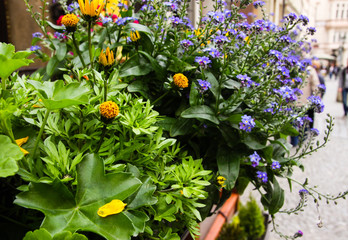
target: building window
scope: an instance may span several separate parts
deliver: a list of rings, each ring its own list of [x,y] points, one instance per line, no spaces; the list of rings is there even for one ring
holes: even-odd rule
[[[344,17],[345,4],[342,4],[341,18],[342,20]]]
[[[340,18],[339,17],[339,4],[337,4],[336,13],[336,19]]]

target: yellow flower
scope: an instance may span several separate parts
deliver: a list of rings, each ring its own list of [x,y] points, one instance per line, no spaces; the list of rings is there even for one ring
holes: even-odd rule
[[[131,40],[134,42],[138,41],[140,39],[140,35],[138,31],[137,30],[135,31],[131,31],[130,36]]]
[[[225,184],[226,178],[222,176],[218,176],[217,179],[218,184],[222,187],[225,187],[224,182]]]
[[[100,110],[100,114],[107,119],[112,119],[116,117],[119,113],[119,108],[117,104],[111,101],[107,101],[103,103],[102,103],[99,108]]]
[[[79,22],[79,21],[78,17],[74,14],[67,14],[65,15],[64,15],[61,21],[62,24],[67,27],[68,31],[71,30],[75,30],[78,22]]]
[[[25,143],[27,142],[29,137],[27,135],[27,137],[15,140],[16,144],[20,147],[20,149],[24,154],[25,155],[29,154],[30,153],[21,147],[24,143]]]
[[[173,76],[174,83],[177,87],[181,88],[185,88],[188,87],[188,80],[186,76],[180,73],[178,73]]]
[[[116,14],[114,15],[120,16],[120,8],[118,6],[119,3],[128,4],[128,1],[126,0],[108,0],[108,4],[106,6],[106,10],[107,14],[111,15]]]
[[[247,45],[248,45],[250,41],[250,37],[248,36],[243,39],[246,41]]]
[[[81,12],[82,13],[84,17],[89,17],[95,20],[96,19],[98,18],[100,14],[104,7],[104,0],[78,0]]]
[[[99,208],[97,214],[101,217],[106,217],[110,215],[118,214],[118,213],[122,212],[127,204],[123,203],[121,200],[115,199]]]
[[[112,50],[111,52],[108,46],[106,50],[104,54],[104,52],[103,49],[99,56],[99,63],[106,67],[109,66],[110,66],[114,63],[115,59],[114,58],[114,54]]]

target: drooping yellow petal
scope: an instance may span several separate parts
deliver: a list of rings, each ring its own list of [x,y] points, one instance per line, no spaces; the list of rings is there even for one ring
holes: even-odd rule
[[[114,62],[114,54],[112,50],[109,57],[109,63],[111,66]]]
[[[21,146],[28,141],[29,136],[27,136],[27,137],[15,140],[16,144],[19,146]]]
[[[28,141],[29,136],[27,136],[27,137],[15,140],[16,144],[20,147],[20,149],[24,154],[25,155],[26,155],[30,153],[21,147],[21,146]]]
[[[122,212],[127,204],[123,203],[121,200],[115,199],[99,208],[97,214],[101,217],[106,217],[110,215],[118,214],[118,213]]]

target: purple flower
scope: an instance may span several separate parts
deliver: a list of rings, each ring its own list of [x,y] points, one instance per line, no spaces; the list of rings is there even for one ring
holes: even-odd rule
[[[275,56],[278,60],[282,60],[283,58],[283,57],[282,53],[276,50],[271,50],[270,49],[269,54]]]
[[[257,153],[255,150],[254,152],[251,156],[250,154],[249,157],[252,167],[255,167],[259,165],[259,160],[260,162],[261,158]]]
[[[31,46],[30,49],[32,51],[37,51],[41,49],[41,47],[37,45],[33,45],[35,46]]]
[[[211,57],[214,58],[219,58],[221,55],[221,51],[220,53],[217,49],[213,48],[208,48],[203,50],[204,52],[208,52]]]
[[[242,130],[245,130],[247,132],[251,132],[252,128],[254,128],[256,124],[255,124],[254,120],[251,116],[245,115],[243,115],[240,123],[238,124],[240,124],[239,128]]]
[[[322,99],[318,96],[313,96],[313,95],[307,98],[311,104],[314,109],[315,112],[320,113],[324,111],[324,108],[325,106],[321,100]]]
[[[307,34],[314,35],[315,31],[316,33],[316,28],[314,27],[308,27],[306,31],[309,33]]]
[[[287,86],[284,86],[279,89],[274,89],[273,91],[277,93],[284,99],[288,102],[295,101],[297,100],[297,97],[295,93],[291,88]]]
[[[206,68],[208,65],[209,63],[210,65],[211,61],[208,57],[204,56],[200,57],[196,57],[195,59],[195,63],[196,62],[201,66],[204,68]]]
[[[310,128],[312,129],[310,130],[314,137],[315,136],[319,136],[320,133],[318,129],[314,128]]]
[[[73,12],[74,10],[79,8],[79,4],[76,2],[69,4],[67,8],[67,9],[69,12]]]
[[[224,14],[221,12],[213,12],[211,11],[206,14],[217,23],[221,23],[224,22],[224,18],[225,18]]]
[[[184,24],[183,20],[178,17],[176,17],[172,16],[170,19],[172,22],[174,26],[176,26],[180,24]]]
[[[231,42],[230,41],[226,36],[222,35],[219,35],[215,37],[213,41],[217,44],[222,44],[227,42]]]
[[[112,22],[112,18],[110,17],[104,17],[102,20],[102,24],[104,25],[109,22]]]
[[[199,86],[200,84],[200,92],[202,93],[206,91],[211,88],[211,86],[210,82],[209,82],[205,80],[198,79],[198,81],[197,79]]]
[[[268,180],[267,173],[266,172],[258,171],[257,172],[257,177],[261,179],[262,182],[266,183]]]
[[[189,40],[185,39],[181,41],[180,40],[180,44],[186,49],[190,46],[194,45],[193,44],[193,42]]]
[[[163,4],[168,7],[170,7],[171,10],[175,11],[179,8],[178,7],[177,3],[171,2],[164,2]]]
[[[271,167],[274,171],[276,169],[280,169],[281,166],[279,162],[278,161],[274,161],[274,163],[273,161]]]
[[[325,84],[319,84],[318,87],[320,91],[325,92],[326,91],[326,87]]]
[[[302,21],[303,22],[303,26],[306,26],[309,22],[309,20],[307,16],[301,15],[299,17],[299,21]]]
[[[36,32],[32,34],[32,37],[35,38],[42,38],[43,36],[43,34],[39,32]]]
[[[303,232],[301,230],[297,230],[299,231],[294,234],[294,238],[302,237],[303,236]]]
[[[264,6],[265,2],[263,1],[258,0],[253,3],[253,4],[255,8]]]

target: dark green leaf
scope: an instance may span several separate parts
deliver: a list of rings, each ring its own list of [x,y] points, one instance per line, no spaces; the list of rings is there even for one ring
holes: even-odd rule
[[[185,119],[179,118],[171,128],[170,131],[170,136],[173,137],[182,135],[186,135],[190,132],[192,131],[192,123],[193,123],[192,119]]]
[[[118,199],[123,201],[139,189],[141,182],[130,173],[113,173],[105,175],[104,170],[103,161],[96,154],[88,154],[78,166],[77,171],[77,192],[75,197],[61,181],[55,180],[51,185],[42,183],[31,183],[29,187],[29,191],[18,194],[15,203],[24,207],[39,210],[45,214],[45,218],[42,224],[51,234],[55,234],[65,230],[74,231],[80,230],[94,232],[108,239],[112,239],[116,240],[123,239],[128,239],[139,231],[141,222],[147,220],[146,215],[135,212],[127,213],[127,209],[120,213],[103,218],[96,214],[99,208],[114,199]],[[128,215],[135,215],[132,219]],[[137,220],[134,224],[131,219]]]
[[[278,212],[283,205],[284,203],[284,191],[280,186],[277,180],[276,181],[276,177],[273,177],[273,192],[271,192],[271,199],[269,207],[269,212],[270,214],[274,214]]]
[[[217,156],[217,162],[219,173],[222,176],[226,178],[225,185],[226,183],[226,189],[228,190],[232,190],[239,175],[240,163],[241,156],[237,152],[233,152],[230,148],[223,146],[219,146]]]
[[[54,55],[49,61],[46,68],[46,72],[48,76],[52,76],[60,61],[58,59],[56,55]]]
[[[298,136],[299,134],[299,133],[293,125],[289,123],[285,123],[287,124],[283,125],[283,127],[282,127],[280,132],[283,134],[287,135],[288,136]]]
[[[219,124],[219,121],[214,111],[209,107],[205,105],[200,105],[198,106],[193,106],[187,109],[181,113],[181,117],[186,118],[191,118],[202,119],[210,121],[216,124]]]
[[[66,55],[67,51],[67,44],[64,42],[60,42],[58,46],[58,48],[56,52],[57,59],[58,61],[62,61]]]

